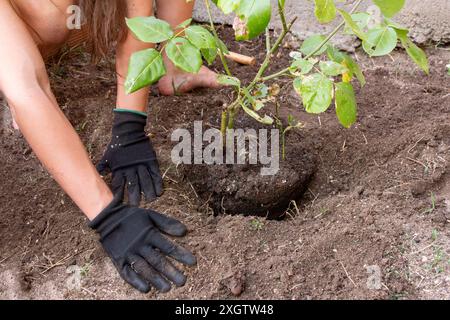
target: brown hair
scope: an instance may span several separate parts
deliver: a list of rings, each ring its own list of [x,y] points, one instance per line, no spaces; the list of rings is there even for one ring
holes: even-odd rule
[[[123,38],[126,33],[126,28],[125,19],[127,12],[126,0],[79,0],[79,4],[84,15],[84,20],[87,25],[87,30],[91,44],[93,58],[94,62],[106,56],[115,43]]]

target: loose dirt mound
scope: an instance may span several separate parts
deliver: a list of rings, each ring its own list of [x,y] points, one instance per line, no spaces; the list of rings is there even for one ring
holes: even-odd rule
[[[186,269],[189,279],[185,287],[173,290],[168,294],[139,295],[122,282],[96,242],[96,236],[86,226],[86,220],[42,168],[20,135],[11,129],[9,115],[4,108],[0,114],[0,213],[0,297],[5,298],[232,298],[238,295],[242,298],[285,298],[289,299],[332,298],[450,298],[449,232],[450,206],[450,78],[445,71],[450,55],[446,50],[430,50],[431,76],[424,76],[398,51],[388,58],[369,60],[358,54],[368,79],[367,87],[358,90],[359,123],[348,131],[339,126],[332,109],[318,118],[304,113],[290,85],[281,81],[282,113],[293,114],[306,125],[303,130],[288,137],[291,146],[300,140],[311,146],[311,157],[317,157],[317,170],[302,200],[291,203],[285,221],[269,221],[261,218],[221,215],[214,217],[211,209],[193,190],[190,183],[170,160],[172,129],[189,126],[194,120],[210,121],[230,98],[230,90],[202,90],[180,97],[156,97],[152,99],[149,126],[165,175],[166,192],[162,198],[148,206],[181,219],[190,229],[189,235],[178,242],[195,251],[199,262],[196,268]],[[78,52],[60,65],[51,65],[52,82],[62,108],[81,136],[93,160],[98,161],[109,138],[115,91],[112,65],[88,66],[88,57]],[[232,44],[231,49],[256,56],[260,61],[264,52],[264,42]],[[232,64],[232,69],[245,80],[253,73],[256,67],[243,67]],[[286,47],[272,68],[272,72],[289,63],[284,57],[291,49]]]

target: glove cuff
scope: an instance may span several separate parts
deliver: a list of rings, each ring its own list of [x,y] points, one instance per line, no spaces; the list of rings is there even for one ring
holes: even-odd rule
[[[122,203],[123,193],[119,193],[113,198],[112,202],[95,217],[88,225],[91,228],[95,230],[99,233],[103,232],[103,230],[111,223],[107,222],[109,218],[126,206]],[[111,219],[114,220],[116,219]]]
[[[135,114],[147,118],[147,113],[134,110],[120,108],[116,108],[112,111],[115,113],[126,113]]]

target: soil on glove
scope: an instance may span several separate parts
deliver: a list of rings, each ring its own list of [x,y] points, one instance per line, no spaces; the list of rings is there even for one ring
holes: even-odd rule
[[[88,228],[86,219],[43,168],[19,132],[13,130],[9,113],[6,108],[0,108],[0,298],[63,299],[125,298],[140,299],[201,298],[280,299],[363,299],[450,298],[450,170],[450,79],[444,66],[450,62],[450,51],[429,48],[431,74],[427,77],[410,62],[403,51],[396,51],[389,57],[369,60],[361,53],[356,53],[368,80],[364,88],[356,87],[359,110],[358,123],[349,130],[338,125],[333,108],[319,117],[306,114],[291,84],[284,79],[279,81],[281,113],[285,119],[290,113],[304,123],[304,128],[287,136],[288,163],[282,163],[280,172],[292,185],[285,190],[282,177],[266,184],[252,184],[255,173],[244,168],[224,168],[217,169],[197,167],[189,174],[171,162],[171,133],[178,128],[187,128],[196,120],[214,123],[224,104],[232,100],[232,91],[228,88],[216,90],[202,89],[183,96],[161,97],[153,89],[148,127],[164,173],[165,194],[155,202],[143,205],[180,219],[189,227],[189,234],[176,242],[192,250],[198,258],[198,266],[184,269],[189,278],[186,285],[164,294],[153,292],[145,296],[136,292],[122,281],[97,242],[97,236]],[[91,67],[88,55],[82,51],[75,51],[48,65],[54,91],[62,109],[81,137],[93,161],[99,160],[109,140],[115,95],[114,64],[106,62]],[[236,215],[223,214],[218,210],[219,196],[208,199],[204,188],[220,195],[231,181],[238,181],[246,190],[233,189],[233,198],[225,196],[224,201],[233,202],[236,198],[252,200],[252,195],[261,195],[261,199],[272,204],[282,198],[285,218],[280,221],[251,216],[250,207],[235,207]],[[233,43],[230,30],[221,30],[231,50],[254,56],[261,62],[265,51],[264,39],[240,43]],[[269,73],[289,65],[288,54],[296,44],[292,40],[274,60]],[[233,72],[245,82],[256,72],[256,67],[229,63]],[[217,63],[211,68],[221,71]],[[266,113],[274,112],[269,105]]]

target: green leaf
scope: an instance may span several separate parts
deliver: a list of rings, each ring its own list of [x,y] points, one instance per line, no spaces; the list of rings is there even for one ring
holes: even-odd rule
[[[303,104],[307,112],[316,114],[324,112],[328,109],[332,101],[333,95],[333,82],[328,78],[323,75],[317,73],[312,75],[304,77],[301,82],[299,89]]]
[[[379,28],[373,29],[368,31],[367,41],[363,41],[363,49],[371,56],[381,56],[386,55],[393,51],[397,44],[397,35],[395,31],[392,27],[385,27],[383,28]]]
[[[300,95],[301,93],[301,89],[302,79],[299,77],[298,77],[294,79],[293,83],[294,89],[297,93],[298,94]]]
[[[241,85],[241,83],[239,79],[234,77],[229,77],[231,76],[219,74],[217,77],[217,82],[225,86],[231,86],[240,87]]]
[[[350,56],[340,51],[334,47],[333,46],[329,46],[327,52],[329,59],[341,64],[344,62],[347,67],[349,70],[352,77],[356,76],[362,86],[366,85],[366,81],[364,76],[359,66],[355,60]]]
[[[352,124],[356,123],[357,115],[357,107],[355,95],[353,87],[350,83],[341,82],[335,84],[335,99],[336,113],[339,120],[342,125],[346,128],[350,128]]]
[[[343,18],[346,24],[354,33],[357,36],[362,40],[367,40],[367,35],[360,29],[359,25],[355,22],[350,14],[343,10],[338,9],[339,12]]]
[[[346,55],[345,59],[345,63],[348,68],[349,69],[351,74],[356,76],[362,87],[365,86],[366,82],[366,81],[365,77],[360,68],[358,64],[354,59],[347,55]]]
[[[367,27],[371,17],[370,14],[369,14],[365,12],[359,12],[351,15],[352,20],[355,21],[358,26],[361,30],[365,30]]]
[[[244,105],[242,102],[241,105],[244,111],[250,116],[259,122],[264,124],[267,125],[272,125],[274,121],[272,118],[266,115],[263,116],[265,117],[261,117],[258,113]]]
[[[341,64],[338,63],[333,61],[320,61],[319,64],[320,69],[325,75],[330,76],[336,76],[349,72],[348,68],[347,68]]]
[[[315,50],[316,50],[321,43],[326,39],[325,36],[321,35],[313,35],[304,40],[300,48],[300,51],[306,56],[310,55]],[[327,47],[325,44],[315,55],[320,55],[324,53],[326,51]]]
[[[190,18],[184,21],[175,28],[176,29],[183,29],[190,25],[192,22],[192,18]]]
[[[196,25],[195,26],[191,26],[187,28],[186,27],[185,34],[186,38],[194,45],[198,48],[201,49],[215,49],[217,48],[216,41],[214,37],[208,30],[203,27]]]
[[[144,42],[153,43],[160,43],[165,41],[169,39],[173,36],[173,32],[170,26],[170,24],[165,21],[156,18],[152,16],[148,17],[137,17],[129,19],[126,19],[126,23],[129,28],[138,39]]]
[[[213,62],[214,62],[217,57],[218,53],[217,49],[200,49],[201,53],[203,57],[210,66]]]
[[[226,45],[222,40],[217,38],[216,40],[217,42],[217,46],[219,49],[220,50],[225,54],[229,54],[229,51]]]
[[[398,38],[399,38],[401,42],[407,53],[416,64],[427,74],[429,74],[429,66],[428,59],[424,51],[421,49],[410,40],[407,35],[409,31],[400,30],[396,30]]]
[[[166,52],[168,57],[175,65],[177,67],[189,73],[197,73],[200,69],[202,64],[202,60],[200,51],[186,39],[177,37],[169,41],[166,48]]]
[[[217,3],[218,8],[220,8],[225,14],[229,14],[234,11],[239,7],[241,0],[218,0]]]
[[[385,18],[385,21],[387,25],[395,29],[396,30],[409,32],[409,29],[402,25],[388,18]]]
[[[318,60],[316,59],[310,59],[306,60],[302,58],[294,60],[294,61],[291,66],[294,70],[300,69],[300,74],[306,74],[310,72],[314,67]]]
[[[235,28],[236,32],[236,40],[249,40],[254,38],[258,36],[265,31],[271,19],[271,9],[272,9],[270,0],[241,0],[239,6],[236,11],[237,16],[239,17],[240,21],[244,26],[241,28]]]
[[[156,49],[148,49],[136,52],[131,56],[128,70],[128,74],[125,83],[126,94],[130,94],[144,87],[157,82],[160,78],[166,74],[165,68],[161,54]]]
[[[373,1],[380,9],[384,16],[388,17],[388,18],[392,17],[396,14],[404,7],[405,1],[406,0],[373,0]]]
[[[334,2],[334,0],[315,0],[315,14],[317,18],[320,23],[328,23],[334,20],[336,16],[336,8]]]

